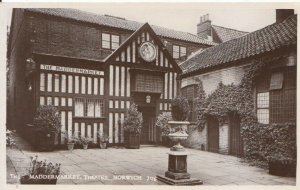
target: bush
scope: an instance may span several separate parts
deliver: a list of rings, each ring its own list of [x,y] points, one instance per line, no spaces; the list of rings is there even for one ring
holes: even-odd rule
[[[160,128],[161,130],[162,137],[163,136],[167,136],[170,132],[170,130],[168,126],[168,121],[172,120],[172,116],[171,113],[167,112],[163,112],[163,113],[159,115],[156,122],[156,126]]]
[[[142,132],[141,131],[143,120],[142,113],[137,110],[137,106],[134,104],[133,103],[127,111],[125,116],[123,125],[125,130],[136,135],[138,135]]]
[[[171,105],[171,111],[173,119],[177,121],[184,121],[188,120],[189,116],[190,109],[188,100],[186,98],[182,97],[176,97],[176,98],[172,100]]]
[[[250,160],[254,160],[266,162],[273,160],[284,162],[289,161],[296,161],[296,123],[287,123],[285,124],[274,124],[268,125],[258,124],[248,128],[243,131],[243,137],[246,147],[245,154],[246,158]]]
[[[60,130],[61,126],[61,122],[60,115],[56,107],[50,105],[46,105],[44,106],[40,106],[37,110],[36,117],[35,115],[34,122],[34,126],[39,130],[46,133],[52,133],[57,134]]]

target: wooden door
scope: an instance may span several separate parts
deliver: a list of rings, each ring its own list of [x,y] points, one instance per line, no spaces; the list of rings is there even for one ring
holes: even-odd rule
[[[208,144],[208,151],[213,152],[218,152],[219,150],[219,123],[217,119],[213,117],[208,117],[208,121],[207,125],[208,129],[208,140],[207,138]]]
[[[236,115],[232,115],[228,118],[230,118],[230,125],[229,146],[229,154],[232,155],[240,157],[243,155],[243,143],[242,139],[241,134],[240,118],[235,114]]]
[[[155,108],[153,107],[141,107],[138,109],[142,112],[143,116],[143,126],[141,132],[141,140],[140,138],[141,144],[152,144],[155,142],[156,136],[155,119]]]

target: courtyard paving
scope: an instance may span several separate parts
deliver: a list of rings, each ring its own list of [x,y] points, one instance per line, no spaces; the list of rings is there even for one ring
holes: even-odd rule
[[[169,148],[163,147],[143,146],[139,149],[110,148],[106,149],[90,149],[86,150],[80,149],[76,149],[72,151],[62,150],[51,152],[39,152],[35,151],[19,137],[16,136],[16,146],[6,149],[7,167],[7,184],[19,184],[17,177],[23,175],[29,165],[30,157],[37,155],[41,159],[62,164],[61,175],[73,175],[80,176],[76,179],[59,179],[56,184],[67,184],[126,185],[165,185],[163,182],[157,181],[155,176],[159,174],[162,176],[167,169],[168,152]],[[197,178],[203,180],[204,185],[296,185],[296,178],[288,177],[282,177],[269,175],[267,170],[256,167],[250,166],[246,163],[241,162],[240,158],[197,150],[191,149],[187,149],[188,155],[188,171],[193,178]]]

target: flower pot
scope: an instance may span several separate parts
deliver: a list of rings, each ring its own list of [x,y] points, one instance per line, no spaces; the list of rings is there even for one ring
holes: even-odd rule
[[[41,131],[37,131],[36,134],[35,145],[39,152],[40,151],[52,151],[54,150],[55,136],[57,134],[53,133],[49,133]]]
[[[131,133],[127,133],[128,135],[128,141],[127,148],[132,149],[139,149],[140,147],[140,134]]]
[[[285,160],[270,160],[268,164],[269,166],[269,174],[278,176],[289,177],[296,177],[296,163],[295,161]]]
[[[88,149],[88,144],[84,145],[86,144],[83,144],[83,149],[86,150]]]
[[[57,178],[53,179],[34,179],[29,177],[29,175],[24,175],[26,176],[21,176],[20,181],[21,184],[56,184],[57,182]]]
[[[107,149],[107,143],[105,142],[100,142],[100,149]]]
[[[74,143],[67,143],[67,146],[68,150],[72,151],[74,148]]]

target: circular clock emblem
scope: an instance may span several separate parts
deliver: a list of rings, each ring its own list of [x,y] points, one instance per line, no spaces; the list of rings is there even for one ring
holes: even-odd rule
[[[146,42],[142,43],[139,49],[139,52],[141,56],[145,61],[150,62],[154,61],[156,57],[156,49],[153,43],[149,42]]]

